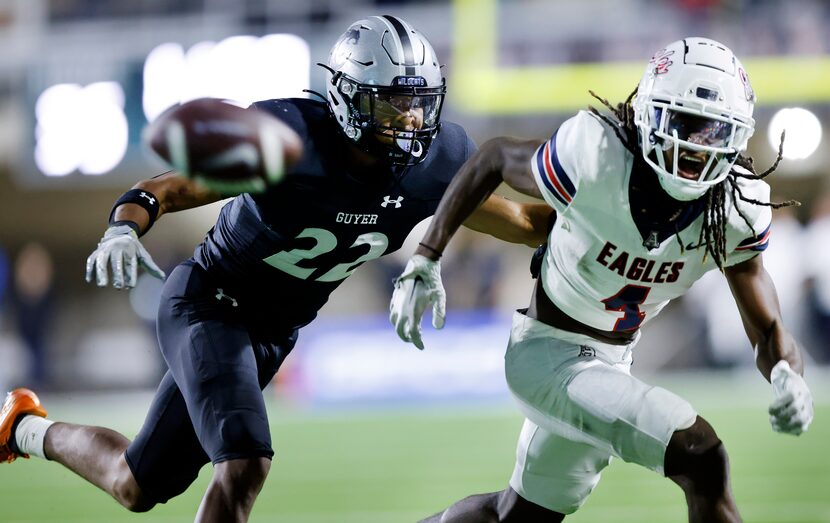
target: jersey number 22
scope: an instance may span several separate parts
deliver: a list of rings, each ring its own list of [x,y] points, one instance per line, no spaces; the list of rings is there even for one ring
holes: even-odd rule
[[[298,263],[303,260],[309,260],[332,251],[337,247],[337,238],[332,232],[319,228],[306,228],[295,238],[314,238],[315,244],[309,249],[295,249],[288,251],[281,251],[264,259],[266,263],[280,270],[300,279],[308,279],[319,267],[308,268],[299,266]],[[369,245],[369,251],[352,262],[338,264],[314,280],[323,282],[335,282],[346,278],[360,265],[365,262],[380,257],[386,251],[389,242],[385,234],[378,232],[360,234],[350,248],[357,247],[363,245]]]

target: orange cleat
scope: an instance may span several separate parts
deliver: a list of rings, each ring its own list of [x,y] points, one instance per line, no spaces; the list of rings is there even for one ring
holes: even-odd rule
[[[27,454],[19,454],[11,449],[12,428],[17,418],[28,414],[43,417],[47,417],[47,412],[42,406],[39,399],[35,393],[28,389],[24,388],[18,388],[8,393],[0,411],[0,463],[5,462],[11,463],[18,457],[30,458]]]

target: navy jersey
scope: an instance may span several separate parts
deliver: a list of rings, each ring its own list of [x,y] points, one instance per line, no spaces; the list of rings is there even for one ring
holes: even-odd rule
[[[294,129],[303,141],[304,155],[281,183],[258,195],[242,194],[223,207],[217,222],[197,249],[194,258],[219,283],[245,296],[254,296],[263,315],[283,327],[299,327],[310,322],[327,300],[330,293],[361,264],[397,250],[415,225],[433,214],[453,175],[475,150],[475,145],[460,126],[446,121],[421,163],[382,176],[348,172],[345,163],[347,144],[325,103],[304,99],[278,99],[255,103],[255,107],[275,115]]]

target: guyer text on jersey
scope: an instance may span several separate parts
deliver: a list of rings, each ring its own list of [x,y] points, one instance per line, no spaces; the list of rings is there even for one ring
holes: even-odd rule
[[[336,223],[352,224],[357,225],[362,225],[377,224],[378,214],[357,214],[338,212],[336,216]]]

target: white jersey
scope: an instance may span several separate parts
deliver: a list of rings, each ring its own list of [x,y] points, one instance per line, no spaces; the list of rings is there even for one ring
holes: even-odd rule
[[[704,260],[705,246],[698,244],[703,221],[702,213],[678,233],[684,250],[673,233],[658,243],[655,233],[650,234],[650,250],[632,217],[629,201],[629,182],[634,158],[609,126],[589,112],[582,111],[563,124],[550,140],[539,147],[532,161],[534,177],[545,199],[557,212],[556,221],[550,235],[540,277],[546,294],[557,307],[581,323],[606,331],[632,330],[654,317],[670,300],[683,294],[708,271],[717,268],[711,254]],[[735,208],[735,203],[727,190],[727,257],[723,265],[729,266],[748,260],[767,247],[771,212],[769,207],[740,202],[740,210],[753,226],[748,226]],[[763,181],[738,178],[743,196],[764,202],[769,201],[769,186]]]

